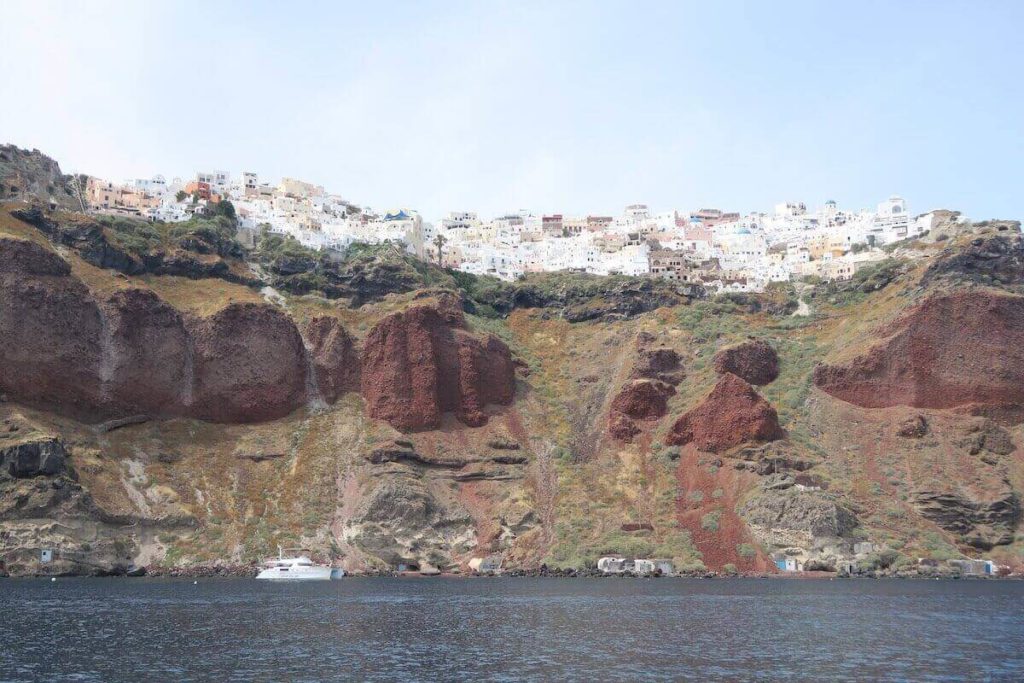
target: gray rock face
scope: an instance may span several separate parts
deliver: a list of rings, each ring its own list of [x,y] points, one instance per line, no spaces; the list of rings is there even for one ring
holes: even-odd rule
[[[71,186],[71,176],[63,174],[57,162],[37,150],[21,149],[12,144],[2,144],[0,148],[0,201],[18,200],[51,202],[60,207],[74,210],[80,209],[81,205]]]
[[[364,501],[356,517],[346,533],[348,539],[365,552],[381,559],[391,565],[405,564],[443,566],[451,563],[454,556],[465,553],[476,545],[476,533],[473,518],[464,510],[442,501],[425,481],[411,477],[400,477],[381,482]]]
[[[636,359],[631,374],[631,378],[638,379],[655,379],[674,386],[679,384],[685,376],[679,354],[673,349],[665,347],[657,348],[642,348],[638,350]]]
[[[1019,285],[1024,281],[1024,239],[1020,235],[1020,221],[994,221],[992,227],[1004,234],[976,238],[966,250],[950,247],[935,260],[922,277],[922,285],[926,285],[939,278],[952,278],[986,284]]]
[[[39,476],[53,476],[64,473],[66,468],[66,453],[63,443],[57,439],[30,442],[8,447],[0,450],[0,472],[14,478],[29,478]]]
[[[973,427],[963,438],[956,441],[956,445],[962,447],[972,455],[987,453],[1003,456],[1008,455],[1017,449],[1009,433],[1004,429],[987,420],[984,424]]]
[[[948,531],[958,535],[964,543],[983,550],[990,550],[993,546],[1011,544],[1021,515],[1020,500],[1014,491],[1007,489],[1001,496],[988,500],[975,500],[961,492],[919,491],[915,493],[912,502],[921,515]]]
[[[847,537],[859,523],[853,513],[820,493],[789,489],[779,490],[770,490],[746,503],[739,512],[751,525],[769,529],[803,532],[815,537]]]

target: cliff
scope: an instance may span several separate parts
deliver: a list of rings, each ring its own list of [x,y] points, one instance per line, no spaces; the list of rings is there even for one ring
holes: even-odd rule
[[[773,571],[777,552],[829,569],[851,560],[877,569],[909,567],[919,557],[988,557],[1017,567],[1024,563],[1024,544],[1018,538],[1024,474],[1020,334],[1024,327],[1017,239],[990,223],[952,240],[916,247],[923,258],[889,263],[842,285],[802,285],[810,315],[795,317],[796,288],[783,284],[764,294],[705,298],[652,283],[559,276],[499,286],[418,264],[389,286],[381,269],[308,270],[346,295],[305,287],[262,290],[283,278],[211,226],[156,227],[151,242],[87,217],[12,204],[0,209],[0,560],[8,573],[126,573],[142,566],[158,571],[250,565],[282,546],[307,546],[315,556],[357,570],[414,566],[453,569],[480,555],[501,554],[507,567],[583,567],[605,554],[668,557],[687,570]],[[168,270],[171,253],[220,267]],[[886,550],[883,556],[855,552],[864,541]],[[40,564],[42,547],[59,551],[53,563]]]

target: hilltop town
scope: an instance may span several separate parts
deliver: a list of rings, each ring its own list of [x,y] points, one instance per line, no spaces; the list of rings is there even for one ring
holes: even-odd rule
[[[287,177],[276,183],[265,182],[255,173],[197,172],[193,178],[167,180],[162,175],[119,183],[88,176],[81,193],[81,208],[94,212],[133,215],[156,221],[182,222],[226,199],[233,203],[241,233],[253,245],[261,231],[290,236],[309,248],[342,250],[354,243],[400,242],[410,254],[460,271],[513,281],[528,273],[562,271],[654,277],[701,285],[709,291],[760,292],[771,282],[786,282],[811,276],[827,280],[848,280],[863,266],[886,259],[897,243],[926,234],[951,212],[935,211],[913,216],[901,196],[891,196],[872,210],[846,210],[830,200],[816,210],[801,202],[782,202],[769,211],[743,214],[711,208],[654,212],[645,204],[629,205],[619,216],[538,214],[523,210],[487,219],[468,211],[451,212],[437,222],[429,222],[411,208],[379,212],[355,204],[321,186]]]

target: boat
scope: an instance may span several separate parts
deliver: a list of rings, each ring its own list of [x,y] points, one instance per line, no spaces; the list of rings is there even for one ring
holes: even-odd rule
[[[330,580],[336,576],[334,569],[328,565],[315,565],[308,556],[300,554],[286,557],[284,549],[279,547],[279,556],[268,560],[264,563],[264,567],[255,578],[265,580]]]

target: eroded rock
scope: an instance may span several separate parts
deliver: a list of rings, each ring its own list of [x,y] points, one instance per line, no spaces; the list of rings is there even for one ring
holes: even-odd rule
[[[306,336],[310,349],[310,354],[315,370],[318,389],[325,400],[332,403],[346,391],[357,389],[359,384],[359,359],[351,337],[337,318],[330,316],[318,316],[312,320],[306,329]]]
[[[942,491],[926,490],[915,492],[912,498],[912,503],[922,516],[934,522],[944,529],[958,535],[964,543],[983,550],[989,550],[994,546],[1012,543],[1021,513],[1020,500],[1015,492],[1008,488],[993,498],[978,499],[962,491]]]
[[[682,445],[693,443],[700,451],[719,452],[749,442],[766,442],[784,438],[785,434],[779,425],[776,411],[745,381],[730,373],[725,373],[700,405],[684,414],[675,422],[666,440],[669,445]]]
[[[63,442],[56,438],[40,439],[0,449],[0,473],[4,473],[13,478],[21,479],[42,476],[53,476],[65,473],[66,469],[66,452]]]
[[[775,380],[779,374],[778,357],[773,347],[767,342],[763,340],[750,340],[737,345],[720,350],[714,357],[714,368],[719,373],[732,373],[752,385],[765,385]]]
[[[995,294],[983,291],[968,291],[933,296],[901,317],[890,329],[880,331],[885,340],[844,365],[819,365],[814,372],[814,383],[828,393],[847,402],[870,408],[906,405],[922,408],[949,408],[971,404],[1003,405],[1024,403],[1024,297]]]
[[[676,393],[674,388],[667,383],[655,380],[636,380],[624,387],[612,402],[612,410],[635,420],[657,419],[665,415],[667,411],[667,400]]]
[[[257,422],[282,417],[306,401],[306,355],[302,340],[292,320],[277,308],[261,304],[231,304],[212,316],[193,321],[195,393],[191,413],[199,418],[219,422]]]
[[[388,316],[375,326],[366,339],[363,357],[361,385],[369,416],[387,421],[399,430],[410,431],[434,428],[440,425],[443,412],[453,412],[458,420],[469,426],[481,426],[488,421],[483,409],[489,404],[507,405],[512,402],[515,390],[514,366],[509,348],[494,335],[478,337],[465,329],[461,311],[426,305],[417,305],[405,311]]]

